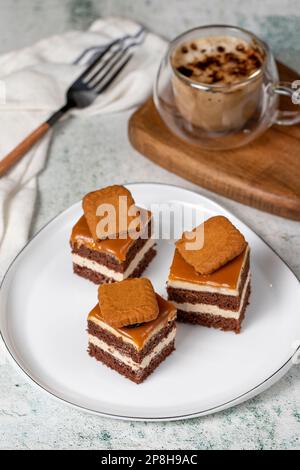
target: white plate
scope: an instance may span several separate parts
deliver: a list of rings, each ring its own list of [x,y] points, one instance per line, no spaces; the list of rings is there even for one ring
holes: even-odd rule
[[[176,202],[180,204],[197,206],[209,217],[216,214],[225,214],[243,232],[251,247],[252,292],[241,334],[227,333],[202,327],[179,324],[175,351],[142,385],[136,385],[89,357],[87,353],[86,315],[96,302],[96,286],[72,274],[69,241],[71,228],[81,214],[81,203],[76,204],[57,217],[36,235],[14,261],[3,281],[0,302],[0,326],[3,339],[13,359],[33,381],[56,398],[85,410],[116,418],[141,420],[168,420],[193,417],[218,411],[242,402],[265,389],[281,377],[292,366],[293,343],[300,338],[299,287],[296,277],[277,255],[251,230],[225,209],[198,194],[177,187],[155,184],[134,184],[128,186],[137,202],[148,206],[152,203]],[[165,295],[165,284],[175,245],[167,241],[160,241],[158,248],[158,255],[151,264],[146,273],[159,293]]]

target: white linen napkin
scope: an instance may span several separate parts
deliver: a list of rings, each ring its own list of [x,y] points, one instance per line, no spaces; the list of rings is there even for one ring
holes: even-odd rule
[[[6,90],[6,100],[2,104],[0,99],[0,160],[33,130],[64,104],[66,90],[72,82],[85,68],[99,50],[113,40],[127,34],[135,35],[142,26],[129,20],[116,17],[97,20],[87,32],[74,31],[45,39],[28,48],[11,52],[0,57],[0,91]],[[27,240],[37,192],[37,175],[44,168],[51,135],[51,131],[5,176],[0,179],[0,282],[9,264]],[[103,94],[99,96],[91,106],[82,110],[72,111],[80,117],[100,113],[118,112],[135,106],[144,101],[151,91],[159,61],[166,48],[166,41],[146,31],[145,42],[135,50],[133,58],[110,88]]]

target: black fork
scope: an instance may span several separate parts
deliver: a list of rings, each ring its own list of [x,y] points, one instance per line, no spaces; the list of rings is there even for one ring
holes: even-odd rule
[[[65,105],[49,117],[49,119],[42,124],[29,135],[16,147],[6,156],[0,162],[0,177],[4,175],[15,163],[19,161],[34,144],[64,115],[72,108],[84,108],[92,104],[97,96],[107,90],[126,66],[133,56],[133,49],[144,41],[146,31],[142,28],[133,36],[128,35],[115,40],[102,49],[96,57],[70,87],[67,92]]]

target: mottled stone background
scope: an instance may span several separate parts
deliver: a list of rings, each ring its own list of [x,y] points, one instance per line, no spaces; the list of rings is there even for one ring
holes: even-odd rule
[[[300,369],[296,366],[278,383],[266,392],[242,405],[215,415],[188,421],[160,424],[119,422],[88,415],[69,408],[53,400],[27,382],[9,364],[1,364],[0,369],[0,448],[38,449],[60,448],[130,449],[134,448],[163,449],[251,449],[300,448]],[[250,28],[270,43],[278,58],[300,71],[300,0],[208,0],[67,0],[0,0],[0,53],[27,45],[43,37],[68,30],[86,28],[96,17],[108,15],[124,15],[140,21],[156,32],[171,38],[185,29],[207,23],[230,23]],[[193,185],[153,165],[134,151],[128,143],[126,125],[130,113],[80,120],[73,119],[58,126],[51,150],[47,167],[39,178],[40,193],[32,233],[56,214],[81,198],[84,193],[96,187],[117,182],[142,181],[157,181],[171,183],[195,189]],[[300,276],[300,232],[299,223],[268,215],[213,194],[200,188],[195,188],[200,192],[223,204],[263,236]]]

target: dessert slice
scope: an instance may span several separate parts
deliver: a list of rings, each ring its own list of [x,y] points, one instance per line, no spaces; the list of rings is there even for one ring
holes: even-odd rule
[[[177,309],[178,320],[182,321],[239,333],[241,329],[241,324],[244,317],[250,293],[249,246],[245,241],[243,237],[228,220],[223,217],[215,217],[204,223],[204,245],[195,253],[183,253],[183,247],[182,242],[185,236],[179,241],[175,252],[167,283],[168,298],[173,302]],[[223,234],[224,225],[226,230]]]
[[[80,218],[75,225],[72,230],[70,241],[72,252],[73,269],[75,273],[97,284],[109,283],[117,281],[121,281],[129,277],[139,277],[143,272],[156,254],[155,245],[155,241],[152,237],[152,221],[151,212],[143,209],[136,208],[142,215],[140,222],[139,229],[135,234],[123,231],[124,229],[119,233],[112,233],[110,238],[102,238],[102,235],[96,236],[97,217],[94,221],[91,215],[91,206],[95,212],[98,206],[95,200],[95,193],[93,191],[91,200],[84,198],[85,213]],[[123,195],[127,196],[128,190],[120,186],[113,186],[105,189],[113,189],[116,196],[115,200],[107,197],[107,203],[118,209],[118,196],[122,194],[122,188],[125,190]],[[105,197],[108,193],[103,190],[99,190],[99,202],[105,205]],[[131,216],[129,222],[133,222],[133,216]],[[118,221],[120,219],[116,210]],[[115,188],[121,188],[117,192]],[[122,229],[117,226],[119,231]]]
[[[154,292],[151,282],[147,279],[129,279],[122,282],[108,285],[99,286],[99,302],[88,316],[88,330],[89,340],[88,353],[99,361],[136,383],[142,383],[154,370],[175,348],[174,344],[176,331],[176,308],[170,303]]]

